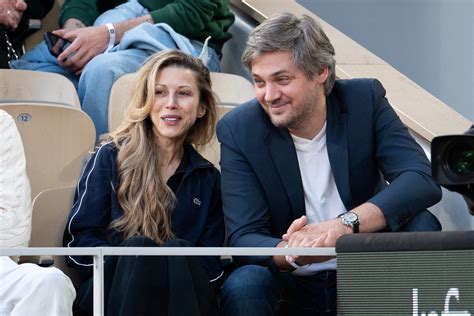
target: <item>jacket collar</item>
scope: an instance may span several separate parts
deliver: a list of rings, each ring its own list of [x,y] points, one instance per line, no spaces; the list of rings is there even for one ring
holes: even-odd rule
[[[327,99],[327,131],[326,138],[329,160],[337,188],[342,201],[346,208],[349,209],[353,207],[349,179],[350,176],[349,169],[348,136],[347,123],[347,113],[344,105],[338,96],[337,91],[336,85]]]
[[[269,124],[268,132],[265,137],[265,141],[269,149],[270,154],[287,194],[291,204],[294,218],[298,218],[305,214],[304,192],[296,152],[293,141],[289,132],[285,129],[275,127],[267,117]]]
[[[184,146],[184,151],[183,158],[175,173],[188,173],[196,169],[209,168],[213,167],[213,164],[201,156],[195,149],[192,145],[188,144]]]

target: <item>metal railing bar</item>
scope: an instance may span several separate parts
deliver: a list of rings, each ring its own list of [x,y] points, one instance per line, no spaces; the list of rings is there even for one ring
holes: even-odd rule
[[[143,256],[262,256],[287,255],[336,256],[335,248],[331,247],[325,248],[271,248],[267,247],[257,248],[215,247],[86,247],[83,248],[79,247],[70,248],[60,247],[33,247],[29,248],[0,248],[0,256],[29,256],[50,255],[55,256],[72,255],[93,256],[93,314],[99,316],[104,315],[104,256],[108,255],[119,256],[134,256],[138,255]]]
[[[71,248],[51,247],[31,247],[29,248],[0,248],[0,256],[43,255],[88,255],[92,256],[101,254],[105,256],[108,255],[121,255],[128,256],[132,255],[153,256],[165,256],[169,255],[176,256],[254,256],[293,255],[324,256],[336,256],[335,247],[313,248],[287,248],[261,247],[165,247],[91,247],[83,248],[77,247]]]

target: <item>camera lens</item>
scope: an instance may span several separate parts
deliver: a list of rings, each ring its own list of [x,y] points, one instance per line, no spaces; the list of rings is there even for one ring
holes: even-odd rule
[[[445,161],[444,166],[449,170],[449,174],[455,178],[470,179],[474,179],[474,143],[468,142],[460,141],[462,142],[454,142],[449,145],[446,151]]]

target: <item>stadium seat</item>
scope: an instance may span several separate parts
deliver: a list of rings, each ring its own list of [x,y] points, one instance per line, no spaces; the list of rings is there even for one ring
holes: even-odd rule
[[[29,247],[62,247],[63,233],[66,227],[67,219],[73,203],[75,188],[74,186],[50,189],[40,192],[33,201],[32,228],[31,237]],[[80,278],[79,273],[66,265],[65,260],[63,256],[55,256],[53,265],[62,270],[65,274],[69,276],[75,285],[79,284]]]
[[[31,186],[33,199],[40,192],[51,188],[75,185],[85,161],[93,147],[95,142],[95,129],[91,120],[85,113],[78,109],[70,107],[55,105],[23,103],[5,104],[0,104],[0,108],[9,113],[14,119],[22,139],[26,157],[27,171]]]
[[[34,103],[44,103],[68,106],[80,108],[80,102],[74,86],[66,77],[58,74],[39,71],[4,69],[0,69],[0,104],[25,102]]]

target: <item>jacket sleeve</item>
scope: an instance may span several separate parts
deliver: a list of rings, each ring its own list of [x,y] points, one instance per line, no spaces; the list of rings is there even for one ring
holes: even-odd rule
[[[63,27],[65,22],[70,18],[74,18],[79,20],[87,26],[93,25],[94,21],[99,15],[99,10],[97,5],[98,1],[94,0],[65,0],[60,10],[59,23],[60,26]]]
[[[222,208],[222,203],[220,186],[221,186],[220,180],[220,176],[217,170],[216,171],[212,187],[212,199],[205,226],[204,230],[198,241],[199,246],[210,247],[219,247],[223,245],[225,236],[225,231],[224,218]]]
[[[189,34],[193,34],[200,33],[212,19],[217,8],[217,4],[213,1],[207,0],[199,0],[195,1],[183,0],[177,0],[161,8],[150,12],[151,17],[155,23],[165,23],[171,26],[176,32],[186,36]]]
[[[233,247],[275,247],[282,239],[272,237],[270,224],[271,220],[265,193],[255,173],[246,158],[240,150],[235,140],[230,126],[224,118],[218,123],[217,130],[217,134],[221,147],[222,196],[223,202],[223,208],[226,221],[229,245]],[[271,265],[270,257],[266,256],[246,256],[233,259],[240,264],[250,264]]]
[[[415,217],[419,213],[428,207],[438,202],[441,198],[441,188],[432,180],[430,163],[422,149],[411,136],[385,97],[385,91],[378,79],[372,82],[372,89],[374,101],[374,128],[376,147],[376,161],[379,169],[389,185],[372,197],[369,201],[381,209],[391,230],[395,231]]]
[[[71,210],[65,230],[63,242],[65,247],[98,247],[111,246],[107,231],[111,216],[111,200],[114,193],[112,177],[112,164],[116,163],[109,146],[104,145],[91,157],[80,177],[77,187],[73,206]],[[67,259],[69,265],[78,269],[83,274],[88,275],[92,273],[92,257],[88,256],[69,256]]]
[[[212,192],[210,208],[208,212],[205,226],[196,246],[201,247],[220,247],[224,244],[225,234],[225,230],[224,217],[222,209],[222,203],[220,185],[220,174],[216,169],[213,178]],[[205,256],[203,259],[209,274],[210,282],[219,285],[215,288],[219,288],[223,281],[223,273],[220,262],[220,256]]]

